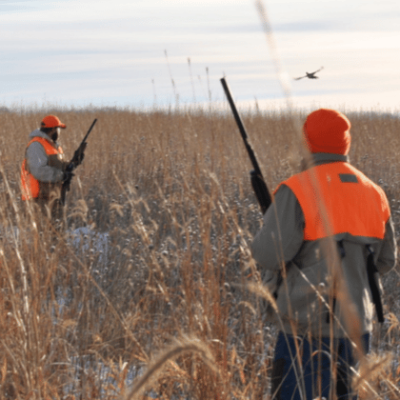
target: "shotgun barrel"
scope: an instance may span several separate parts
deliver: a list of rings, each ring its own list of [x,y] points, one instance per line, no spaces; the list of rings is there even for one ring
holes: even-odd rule
[[[272,203],[272,199],[264,179],[255,154],[248,140],[248,136],[245,128],[241,118],[237,110],[235,103],[233,99],[228,85],[225,78],[221,78],[220,80],[234,117],[239,130],[246,148],[248,154],[253,167],[253,169],[250,173],[251,179],[251,183],[262,212],[264,214]]]

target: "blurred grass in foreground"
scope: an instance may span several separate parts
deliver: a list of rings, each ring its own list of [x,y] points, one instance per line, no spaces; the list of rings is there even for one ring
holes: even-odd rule
[[[228,399],[260,399],[267,394],[275,328],[261,319],[260,300],[245,287],[248,282],[259,282],[260,276],[249,253],[248,244],[262,221],[249,181],[250,163],[231,115],[200,110],[137,112],[118,110],[70,110],[56,113],[69,126],[60,139],[69,159],[95,117],[99,121],[89,139],[84,162],[78,169],[67,199],[68,232],[60,236],[48,226],[42,228],[35,225],[29,208],[19,200],[19,171],[30,132],[38,127],[46,112],[4,112],[0,114],[1,165],[1,190],[0,347],[0,397],[18,399],[70,398],[113,399],[129,392],[126,385],[155,361],[160,367],[152,378],[150,395],[161,398]],[[400,119],[393,116],[362,112],[348,115],[352,123],[353,144],[350,156],[352,163],[385,189],[390,202],[397,232],[400,226],[400,166],[398,162]],[[300,161],[297,141],[289,114],[257,112],[243,118],[270,189],[297,171]],[[399,399],[400,353],[399,267],[384,279],[387,320],[383,328],[376,327],[372,351],[379,355],[391,353],[394,359],[389,362],[374,358],[375,373],[367,375],[361,398],[366,398],[376,391],[385,399]],[[73,232],[84,227],[108,240],[108,247],[100,246],[95,236],[82,237],[80,250],[73,246]]]

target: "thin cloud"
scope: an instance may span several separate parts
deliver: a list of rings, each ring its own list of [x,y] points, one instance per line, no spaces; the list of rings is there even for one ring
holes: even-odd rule
[[[193,84],[198,102],[208,99],[206,86],[209,78],[213,99],[224,99],[218,79],[226,73],[239,100],[278,98],[282,96],[273,71],[271,61],[256,11],[247,0],[233,1],[193,0],[115,0],[111,2],[84,0],[64,0],[40,1],[13,1],[0,3],[0,50],[3,56],[0,60],[1,102],[14,101],[18,95],[21,101],[36,101],[46,95],[46,99],[63,99],[72,103],[86,101],[104,103],[112,101],[133,104],[153,104],[153,80],[158,102],[175,101],[164,53],[166,49],[173,77],[181,102],[193,101]],[[398,90],[400,83],[396,77],[400,61],[398,56],[399,28],[388,31],[385,24],[399,19],[392,5],[383,2],[377,15],[385,15],[386,20],[375,20],[374,31],[370,29],[356,30],[357,26],[369,26],[373,13],[372,0],[350,2],[343,0],[322,0],[316,3],[271,0],[267,3],[283,63],[290,76],[296,76],[324,65],[324,70],[318,82],[300,81],[293,87],[294,94],[300,98],[353,93],[357,99],[366,102],[368,97],[378,98],[380,92]],[[189,75],[187,58],[191,59],[192,76]]]

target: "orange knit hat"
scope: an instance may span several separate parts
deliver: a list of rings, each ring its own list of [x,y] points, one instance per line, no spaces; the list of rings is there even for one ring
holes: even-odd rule
[[[311,152],[314,153],[330,153],[347,155],[349,151],[351,140],[350,129],[351,125],[346,116],[339,112],[334,110],[321,108],[308,115],[303,127],[304,136]]]

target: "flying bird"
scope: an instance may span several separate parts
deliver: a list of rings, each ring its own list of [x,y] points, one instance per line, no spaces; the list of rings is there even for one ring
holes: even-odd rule
[[[301,77],[295,78],[293,79],[295,80],[299,80],[303,78],[316,79],[318,79],[318,76],[314,75],[323,69],[323,67],[321,67],[321,68],[315,71],[310,73],[306,72],[306,75]]]

